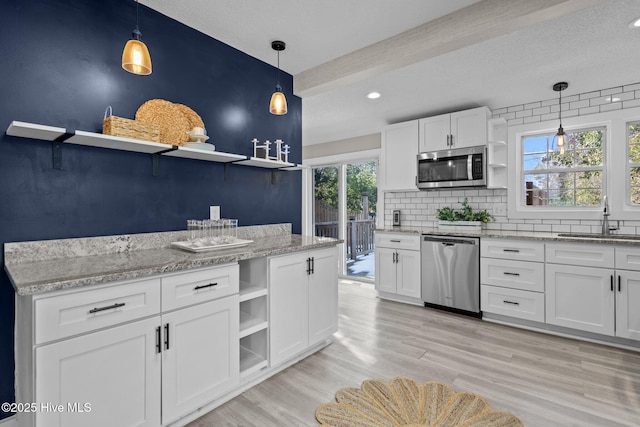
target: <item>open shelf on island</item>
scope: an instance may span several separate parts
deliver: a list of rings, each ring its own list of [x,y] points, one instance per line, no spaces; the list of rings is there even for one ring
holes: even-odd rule
[[[253,334],[257,332],[265,329],[268,327],[268,323],[266,319],[256,316],[250,313],[245,312],[241,310],[240,313],[240,338],[243,338],[249,335]]]
[[[245,282],[241,282],[239,296],[240,294],[240,302],[246,301],[267,295],[267,289],[260,285],[252,285]]]
[[[240,346],[240,368],[241,376],[247,376],[252,374],[268,366],[268,362],[265,357],[241,345]]]

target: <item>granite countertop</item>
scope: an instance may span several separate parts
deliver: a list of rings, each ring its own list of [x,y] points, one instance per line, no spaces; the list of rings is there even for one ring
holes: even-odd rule
[[[568,233],[521,231],[483,230],[479,231],[453,230],[448,230],[432,227],[403,227],[387,227],[374,230],[378,232],[401,233],[436,235],[488,238],[500,238],[526,240],[549,241],[583,243],[591,243],[615,245],[625,245],[640,246],[640,236],[619,235],[613,234],[601,237],[600,236],[586,233]],[[576,234],[573,236],[566,236],[566,234]]]
[[[113,236],[109,241],[119,244],[119,250],[106,253],[98,253],[87,246],[93,244],[92,240],[110,239],[106,237],[68,240],[80,241],[59,250],[48,258],[38,252],[38,242],[25,242],[20,250],[19,243],[5,244],[5,269],[18,295],[30,295],[62,289],[66,289],[135,278],[231,263],[254,258],[292,253],[312,249],[334,246],[343,241],[331,238],[286,234],[249,236],[253,242],[246,246],[232,249],[224,249],[195,253],[189,252],[168,246],[140,248],[131,242],[130,236]],[[184,236],[177,233],[152,233],[150,238],[158,238],[153,235],[172,234],[165,239],[175,239],[176,235]],[[54,247],[52,241],[43,241],[41,245],[49,245],[49,250]],[[79,248],[84,246],[83,253],[78,255]]]

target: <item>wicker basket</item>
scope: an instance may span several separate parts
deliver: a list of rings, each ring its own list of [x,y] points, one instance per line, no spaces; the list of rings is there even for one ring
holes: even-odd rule
[[[158,126],[152,125],[129,119],[113,116],[111,113],[111,107],[109,106],[105,112],[105,116],[103,122],[103,134],[115,136],[142,140],[156,142],[160,142],[160,130]]]

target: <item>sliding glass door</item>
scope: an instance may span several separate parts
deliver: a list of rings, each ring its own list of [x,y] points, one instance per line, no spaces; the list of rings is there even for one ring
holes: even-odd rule
[[[376,161],[349,163],[313,168],[314,186],[313,214],[314,220],[314,231],[317,236],[340,238],[345,241],[343,248],[342,276],[371,281],[375,279],[374,244],[373,233],[375,225],[377,198],[376,171]]]

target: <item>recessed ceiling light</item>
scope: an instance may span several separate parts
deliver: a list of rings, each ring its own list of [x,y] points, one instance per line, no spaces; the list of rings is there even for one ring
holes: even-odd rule
[[[378,92],[372,92],[366,95],[370,99],[376,99],[380,97],[382,95]]]
[[[606,101],[611,102],[619,102],[620,100],[620,98],[616,97],[608,97],[607,96]]]
[[[632,29],[640,29],[640,18],[635,18],[634,20],[629,23],[628,27]]]

